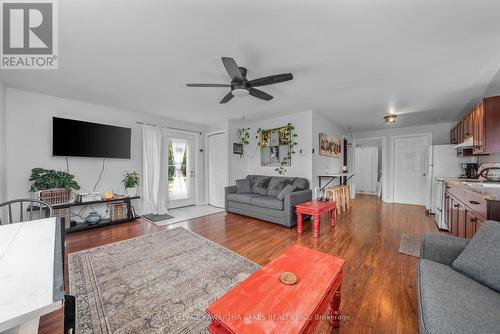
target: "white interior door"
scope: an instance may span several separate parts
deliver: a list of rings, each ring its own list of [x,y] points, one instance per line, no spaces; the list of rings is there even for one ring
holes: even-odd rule
[[[224,188],[226,185],[226,177],[227,173],[226,168],[226,151],[227,153],[226,137],[224,133],[217,133],[217,134],[208,135],[208,204],[218,207],[224,207]]]
[[[394,169],[393,177],[394,197],[394,202],[398,203],[418,205],[426,205],[426,156],[431,140],[431,134],[422,134],[424,135],[398,136],[393,137]]]
[[[194,156],[195,152],[195,139],[194,135],[171,133],[168,137],[168,208],[172,208],[193,205],[195,202],[196,181],[195,183],[195,161]]]
[[[378,169],[378,147],[358,147],[355,149],[356,171],[355,170],[356,178],[355,183],[356,185],[356,191],[366,193],[377,193]]]

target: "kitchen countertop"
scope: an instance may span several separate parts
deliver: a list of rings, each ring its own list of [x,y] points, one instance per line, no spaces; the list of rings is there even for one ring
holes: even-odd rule
[[[476,187],[471,187],[464,184],[464,182],[475,183],[481,183],[481,181],[477,179],[471,179],[449,178],[443,178],[446,182],[452,185],[459,187],[465,191],[472,193],[481,197],[486,200],[500,201],[500,187],[496,188]]]

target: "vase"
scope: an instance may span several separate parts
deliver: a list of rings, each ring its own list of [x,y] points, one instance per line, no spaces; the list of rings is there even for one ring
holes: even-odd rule
[[[136,196],[137,192],[137,188],[135,187],[131,188],[126,188],[127,193],[129,197],[133,197]]]
[[[99,222],[101,219],[101,214],[100,216],[97,212],[93,211],[94,212],[90,212],[88,216],[86,217],[86,221],[91,224],[95,224]]]

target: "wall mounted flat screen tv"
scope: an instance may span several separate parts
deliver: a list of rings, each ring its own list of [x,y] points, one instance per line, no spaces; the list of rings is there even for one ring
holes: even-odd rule
[[[53,117],[53,156],[60,156],[88,157],[109,158],[115,158],[130,159],[131,143],[131,129],[127,128],[107,125],[62,118]]]

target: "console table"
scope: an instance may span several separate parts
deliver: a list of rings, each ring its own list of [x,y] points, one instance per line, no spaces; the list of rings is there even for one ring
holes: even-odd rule
[[[340,178],[340,183],[344,185],[356,174],[352,173],[335,173],[333,174],[321,174],[317,175],[318,179],[318,185],[322,191],[334,180],[337,178]],[[321,186],[321,182],[324,178],[328,179],[328,182],[323,186]]]
[[[130,222],[137,218],[133,216],[132,209],[131,200],[139,199],[141,197],[137,196],[130,197],[128,196],[121,196],[119,197],[115,197],[109,200],[101,200],[85,202],[72,202],[52,205],[53,209],[64,209],[73,207],[90,205],[95,204],[106,204],[116,202],[122,202],[126,203],[127,209],[126,208],[127,214],[126,218],[118,220],[112,220],[109,218],[105,218],[96,223],[92,224],[85,221],[75,223],[74,226],[68,227],[65,229],[66,233],[72,233],[86,230],[101,227],[115,225]]]

